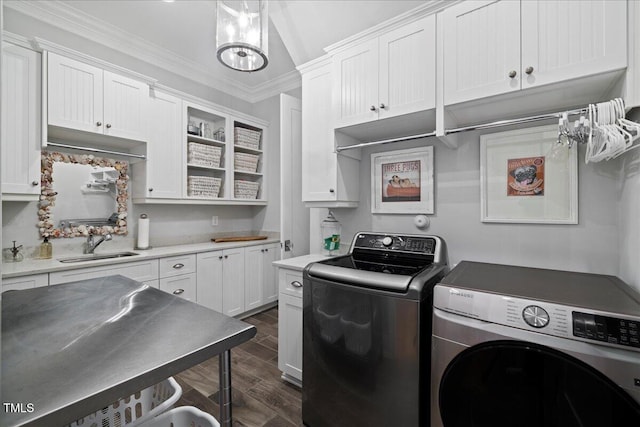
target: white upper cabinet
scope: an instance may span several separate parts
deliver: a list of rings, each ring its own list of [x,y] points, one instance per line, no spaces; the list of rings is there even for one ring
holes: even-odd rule
[[[357,206],[359,186],[358,176],[359,172],[359,161],[336,153],[333,116],[330,108],[332,96],[333,79],[331,62],[302,73],[302,200],[310,206],[309,202],[314,203],[318,202],[325,206],[339,206],[350,207]]]
[[[149,100],[149,109],[153,122],[149,129],[149,140],[147,144],[147,161],[132,164],[133,178],[133,198],[162,199],[180,199],[183,195],[183,171],[182,118],[182,100],[177,97],[154,90]]]
[[[615,0],[536,1],[532,0],[514,1],[465,1],[442,11],[444,74],[444,104],[448,105],[548,84],[560,82],[626,68],[626,1]]]
[[[47,56],[48,118],[48,125],[135,140],[146,140],[146,112],[149,88],[147,84],[77,61],[49,52]]]
[[[40,53],[10,44],[3,44],[1,81],[2,87],[2,113],[0,165],[3,200],[37,200],[40,193],[40,134],[41,128],[40,111]]]
[[[433,108],[435,107],[435,16],[431,15],[384,34],[375,39],[353,46],[333,55],[333,71],[336,84],[334,90],[334,102],[336,114],[335,128],[338,128]]]

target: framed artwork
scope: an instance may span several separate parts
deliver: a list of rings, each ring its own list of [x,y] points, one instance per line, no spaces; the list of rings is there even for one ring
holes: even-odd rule
[[[578,178],[577,145],[569,148],[564,144],[557,144],[558,133],[557,125],[552,125],[484,135],[480,137],[481,218],[483,222],[569,224],[578,224]]]
[[[371,154],[371,213],[412,214],[434,214],[433,157],[433,146]]]

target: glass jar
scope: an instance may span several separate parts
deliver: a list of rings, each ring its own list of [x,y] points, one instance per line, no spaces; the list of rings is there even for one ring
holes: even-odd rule
[[[322,250],[325,255],[334,255],[338,253],[340,246],[341,225],[330,210],[327,216],[321,223]]]

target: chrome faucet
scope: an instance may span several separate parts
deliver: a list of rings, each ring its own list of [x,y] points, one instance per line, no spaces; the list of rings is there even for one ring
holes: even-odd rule
[[[99,246],[102,242],[111,240],[112,238],[112,234],[108,233],[102,237],[96,242],[94,240],[94,236],[93,234],[89,234],[87,238],[87,240],[85,244],[83,253],[86,254],[93,254],[95,249]]]

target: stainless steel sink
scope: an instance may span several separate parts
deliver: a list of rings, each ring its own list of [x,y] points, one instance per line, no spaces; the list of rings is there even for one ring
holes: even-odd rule
[[[71,263],[93,261],[98,260],[118,258],[134,256],[138,255],[138,253],[130,252],[119,252],[117,253],[93,254],[89,254],[80,256],[58,259],[59,262],[66,263]]]

